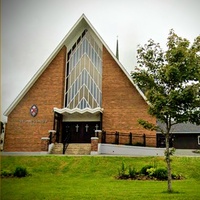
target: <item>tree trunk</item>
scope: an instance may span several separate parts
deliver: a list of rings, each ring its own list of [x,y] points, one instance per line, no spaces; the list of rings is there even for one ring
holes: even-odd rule
[[[171,174],[171,161],[170,156],[169,141],[169,131],[166,135],[165,140],[166,138],[166,150],[165,154],[167,166],[168,176],[168,187],[167,191],[170,192],[172,192],[172,186],[171,179],[172,181]]]

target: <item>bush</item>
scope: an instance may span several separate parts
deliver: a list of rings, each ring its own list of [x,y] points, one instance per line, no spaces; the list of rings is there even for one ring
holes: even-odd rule
[[[131,178],[135,178],[135,177],[137,173],[134,167],[129,166],[129,177]]]
[[[26,177],[28,174],[27,170],[25,169],[27,168],[21,167],[16,167],[15,171],[14,171],[13,175],[17,177]]]
[[[118,169],[118,176],[121,178],[123,178],[127,176],[126,173],[126,169],[127,169],[124,162],[122,162],[121,168]]]
[[[168,178],[168,173],[167,169],[162,167],[160,168],[154,167],[151,165],[145,165],[139,172],[133,167],[131,166],[130,165],[128,169],[123,161],[121,166],[122,167],[118,169],[118,179],[128,179],[145,180],[167,180]],[[180,180],[185,178],[182,175],[178,174],[173,174],[172,172],[172,179],[175,180]]]
[[[153,166],[151,165],[147,165],[143,167],[142,168],[140,172],[141,174],[148,175],[148,174],[147,170],[151,168],[153,168]]]
[[[157,168],[154,173],[154,177],[160,180],[167,180],[168,176],[168,173],[166,168]]]
[[[1,170],[1,177],[10,177],[14,174],[10,171],[8,170]]]
[[[137,173],[134,167],[129,166],[128,171],[127,168],[124,162],[122,162],[121,168],[118,169],[118,178],[122,179],[135,178]]]
[[[146,170],[149,176],[154,176],[154,174],[156,170],[155,168],[151,168]]]
[[[173,174],[172,172],[172,179],[177,180],[181,180],[185,178],[180,174]]]

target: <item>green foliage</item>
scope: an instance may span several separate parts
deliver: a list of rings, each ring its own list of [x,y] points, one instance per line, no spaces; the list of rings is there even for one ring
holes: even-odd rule
[[[122,165],[122,160],[127,166],[134,166],[138,172],[147,163],[153,164],[153,158],[156,162],[158,167],[165,167],[164,157],[150,157],[106,156],[57,156],[52,155],[48,156],[1,156],[1,168],[13,171],[15,170],[16,166],[25,166],[32,175],[22,179],[16,178],[1,178],[1,186],[0,199],[9,200],[17,200],[21,199],[25,200],[36,199],[58,200],[63,199],[97,199],[95,200],[102,199],[102,193],[105,199],[114,199],[139,200],[143,199],[147,200],[158,199],[162,199],[169,200],[174,199],[179,200],[198,199],[200,195],[199,185],[200,181],[200,169],[200,161],[199,157],[173,157],[172,167],[174,172],[178,172],[184,175],[187,178],[180,181],[173,181],[173,189],[178,192],[177,194],[173,193],[169,195],[166,191],[166,181],[152,181],[151,179],[143,181],[135,180],[134,181],[118,180],[115,177],[117,173],[116,169]]]
[[[153,168],[153,166],[151,165],[146,165],[143,167],[142,168],[140,172],[141,174],[148,175],[149,173],[148,174],[147,170]]]
[[[130,166],[129,166],[127,171],[127,168],[124,162],[122,162],[121,166],[122,167],[118,169],[118,178],[123,179],[131,178],[132,179],[133,177],[134,179],[137,173],[136,169],[134,167]]]
[[[152,167],[152,168],[147,169],[146,172],[147,172],[149,176],[154,176],[154,174],[156,170],[156,169]]]
[[[175,155],[174,154],[176,150],[174,147],[170,148],[168,152],[167,151],[166,149],[164,153],[167,158],[169,156],[167,154],[171,155]]]
[[[122,162],[121,166],[122,167],[118,169],[118,176],[121,177],[126,177],[127,176],[126,172],[127,168],[124,162]]]
[[[13,176],[13,173],[9,170],[4,169],[2,170],[1,171],[1,177],[9,177]]]
[[[139,120],[140,125],[149,130],[158,130],[165,135],[166,145],[166,151],[165,153],[168,171],[168,191],[172,191],[171,184],[171,162],[170,156],[174,153],[169,148],[169,139],[172,126],[178,123],[190,122],[194,124],[200,125],[200,37],[199,35],[190,46],[190,41],[175,34],[174,30],[170,30],[167,45],[168,49],[164,52],[158,43],[156,43],[151,39],[143,47],[139,45],[137,52],[137,58],[138,66],[136,71],[132,73],[133,80],[144,92],[147,99],[150,105],[148,112],[165,126],[161,127],[158,127],[144,120]]]
[[[135,178],[135,177],[137,173],[136,169],[133,167],[129,166],[129,177],[131,178]]]
[[[173,30],[170,30],[167,45],[167,51],[163,51],[160,46],[151,39],[143,47],[139,46],[137,51],[138,53],[137,57],[138,63],[137,71],[132,73],[132,77],[135,83],[144,91],[148,101],[151,105],[149,109],[149,113],[168,126],[165,127],[168,128],[175,123],[189,122],[193,123],[200,124],[200,90],[199,92],[200,84],[200,36],[197,37],[191,46],[187,39],[177,36]],[[145,123],[139,123],[149,130],[155,130],[152,125]],[[174,122],[171,123],[172,118]]]
[[[1,170],[1,177],[25,177],[29,175],[29,174],[26,168],[24,167],[19,166],[15,168],[14,172],[10,171],[12,170],[5,169]]]
[[[26,168],[24,167],[19,166],[17,167],[16,168],[13,174],[15,177],[26,177],[28,174],[28,172]]]
[[[151,164],[143,166],[140,171],[137,171],[135,168],[130,165],[129,164],[129,168],[127,168],[124,162],[122,162],[121,166],[122,167],[118,169],[118,179],[128,179],[145,180],[153,179],[156,180],[167,180],[168,176],[168,172],[166,168],[162,167],[158,167],[150,165]],[[171,178],[177,180],[184,179],[182,178],[184,177],[179,174],[173,174],[172,173]]]
[[[159,180],[167,180],[168,176],[168,173],[166,168],[152,168],[154,167],[147,169],[148,176],[153,177]],[[176,174],[172,173],[171,178],[174,180],[179,180],[183,179],[183,176],[179,174]]]
[[[167,180],[168,176],[168,173],[166,168],[159,168],[155,169],[155,170],[153,174],[154,177],[160,180]]]
[[[149,122],[142,119],[139,119],[138,121],[140,125],[141,125],[146,129],[153,131],[153,130],[157,130],[157,126],[153,125],[155,124],[149,123]]]

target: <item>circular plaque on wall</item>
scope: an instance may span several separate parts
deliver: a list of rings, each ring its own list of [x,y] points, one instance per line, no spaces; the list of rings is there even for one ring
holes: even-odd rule
[[[30,109],[30,113],[32,117],[35,117],[37,115],[38,111],[38,109],[36,105],[32,105]]]

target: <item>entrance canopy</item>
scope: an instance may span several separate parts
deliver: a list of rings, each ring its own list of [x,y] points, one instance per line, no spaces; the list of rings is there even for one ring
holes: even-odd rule
[[[78,108],[71,109],[67,108],[61,108],[63,109],[55,108],[53,109],[54,111],[55,112],[63,115],[63,122],[72,121],[100,121],[100,117],[103,112],[103,108],[99,107],[97,107],[92,109],[90,108],[86,108],[82,109]]]

